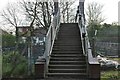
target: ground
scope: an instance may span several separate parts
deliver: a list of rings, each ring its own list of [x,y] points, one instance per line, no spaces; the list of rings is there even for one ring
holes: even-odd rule
[[[116,70],[108,70],[104,71],[101,71],[101,80],[120,80],[120,71]],[[120,58],[107,58],[111,60],[118,61],[120,64]]]

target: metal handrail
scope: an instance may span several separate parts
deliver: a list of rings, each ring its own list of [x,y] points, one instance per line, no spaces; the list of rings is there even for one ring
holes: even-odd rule
[[[43,57],[45,58],[46,62],[46,73],[48,69],[47,69],[49,62],[49,60],[52,50],[56,36],[57,33],[59,29],[60,23],[60,11],[59,9],[56,15],[54,15],[53,20],[46,35],[45,42],[45,51]]]
[[[92,60],[93,63],[93,59],[94,61],[95,59],[97,64],[98,62],[94,56],[93,58],[92,51],[89,40],[87,29],[85,25],[85,20],[84,22],[85,18],[84,20],[84,15],[80,13],[78,20],[78,23],[80,31],[82,43],[83,53],[85,56],[88,56],[88,60],[90,64]],[[84,34],[84,38],[83,36]]]
[[[82,44],[83,54],[86,55],[85,47],[84,44],[84,40],[83,36],[84,32],[83,33],[84,27],[83,28],[82,24],[83,26],[82,19],[81,17],[82,17],[80,13],[79,15],[78,22],[79,30],[80,28],[80,33]]]
[[[86,61],[88,61],[88,63],[87,63],[87,72],[89,77],[91,77],[91,75],[90,74],[92,73],[90,72],[91,70],[90,70],[90,67],[91,65],[97,65],[100,66],[98,60],[95,57],[93,57],[93,55],[92,55],[92,50],[90,44],[88,36],[87,29],[85,24],[85,15],[84,15],[85,14],[80,11],[80,7],[79,7],[79,13],[78,14],[79,14],[79,16],[77,16],[78,18],[77,17],[78,25],[80,30],[80,37],[81,37],[82,49],[83,50],[83,55],[86,56]],[[98,72],[98,73],[100,73]],[[96,74],[95,75],[96,76]],[[98,74],[99,75],[99,74]],[[93,77],[93,76],[92,77]]]

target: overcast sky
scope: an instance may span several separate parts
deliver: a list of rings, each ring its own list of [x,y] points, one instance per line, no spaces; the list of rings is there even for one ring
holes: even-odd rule
[[[94,1],[104,5],[103,12],[103,16],[107,17],[106,18],[106,21],[104,22],[110,23],[114,22],[118,22],[118,3],[120,0],[86,0],[86,4],[89,2]]]
[[[86,0],[85,3],[85,8],[86,6],[89,2],[95,1],[99,3],[104,5],[103,12],[103,16],[105,16],[106,20],[105,22],[108,23],[117,22],[118,20],[118,1],[120,1],[120,0]],[[18,0],[0,0],[0,12],[3,8],[4,9],[5,6],[7,6],[8,2],[13,2]]]

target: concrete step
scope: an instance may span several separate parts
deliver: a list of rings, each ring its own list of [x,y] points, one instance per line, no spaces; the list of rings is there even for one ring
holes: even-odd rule
[[[63,34],[58,34],[58,36],[74,36],[79,37],[81,35],[77,34],[71,34],[73,33],[69,34],[71,33],[65,34],[61,33]]]
[[[71,38],[72,37],[72,38],[81,38],[78,34],[75,34],[73,35],[71,34],[69,35],[68,33],[67,35],[64,34],[63,36],[61,36],[59,33],[57,37],[66,37],[69,38],[70,37]],[[76,36],[75,35],[76,35]]]
[[[57,41],[61,40],[65,40],[70,41],[68,40],[72,41],[76,41],[79,40],[81,43],[80,37],[74,36],[58,36],[57,39]]]
[[[63,33],[67,33],[72,32],[70,33],[74,32],[75,34],[75,31],[78,35],[79,32],[80,34],[79,29],[75,28],[60,28],[62,29],[58,32]]]
[[[70,64],[63,64],[65,65],[57,64],[53,64],[55,65],[49,64],[48,68],[57,69],[77,69],[75,68],[79,69],[77,68],[81,69],[85,68],[86,70],[86,65],[84,64],[74,64],[76,65]]]
[[[76,64],[86,64],[86,62],[84,61],[50,61],[49,65],[50,64],[71,64],[75,65]]]
[[[69,78],[67,79],[72,78],[81,78],[79,79],[84,78],[86,78],[86,73],[48,73],[48,75],[47,73],[48,77],[52,77],[63,78]]]
[[[62,50],[64,51],[60,50],[62,51],[57,50],[53,50],[52,53],[81,53],[83,51],[80,49],[78,50]]]
[[[66,49],[64,48],[71,49],[81,49],[83,47],[79,46],[53,46],[53,48],[60,49]]]
[[[62,44],[54,43],[54,46],[81,46],[81,44]]]
[[[52,50],[62,50],[60,51],[69,50],[73,50],[76,51],[74,50],[78,51],[76,50],[81,50],[81,48],[76,49],[78,48],[55,48]]]
[[[79,58],[84,56],[81,54],[68,54],[70,55],[66,54],[51,54],[51,57],[65,57],[63,58],[67,57],[71,58],[71,57],[75,58],[73,57]]]
[[[55,41],[55,45],[57,43],[62,43],[60,44],[65,43],[69,43],[69,45],[78,43],[80,45],[81,45],[81,41],[79,39],[77,40],[72,40],[61,38],[62,39],[57,38],[60,40]],[[76,45],[74,45],[74,46],[75,46]]]
[[[78,27],[78,24],[76,23],[62,23],[61,22],[60,27]]]
[[[58,58],[54,57],[51,57],[50,61],[84,61],[86,59],[82,57],[80,58],[73,58],[65,57],[67,58],[59,57],[61,58],[57,57]]]
[[[70,77],[49,77],[44,79],[40,79],[40,80],[89,80],[88,78],[84,77],[84,78],[81,78],[79,77],[77,78],[75,77],[75,78],[70,78]],[[39,80],[39,79],[38,80]]]
[[[65,51],[71,52],[69,51],[74,52],[79,52],[77,51],[82,52],[82,51],[81,47],[80,49],[75,48],[71,49],[73,48],[54,48],[53,51],[57,51],[61,52],[59,51],[63,52],[67,52]]]
[[[58,41],[57,39],[56,42],[61,41],[65,41],[65,42],[69,41],[70,43],[70,41],[75,42],[80,42],[81,40],[77,38],[73,38],[69,39],[71,37],[67,38],[67,37],[62,38],[58,37]]]
[[[55,73],[53,72],[58,73],[86,73],[86,69],[49,69],[50,74],[51,73]]]
[[[57,33],[59,34],[79,34],[80,36],[79,31],[78,29],[78,31],[74,31],[72,32],[67,30],[65,33],[62,32],[65,32],[61,30]]]
[[[81,42],[77,41],[69,41],[65,42],[65,40],[63,41],[57,41],[53,44],[59,44],[57,45],[61,44],[62,46],[62,44],[67,45],[73,45],[73,46],[77,45],[81,45]]]
[[[70,54],[78,55],[82,55],[82,51],[78,52],[65,52],[53,51],[52,54],[55,55],[59,54],[64,55],[72,55]]]

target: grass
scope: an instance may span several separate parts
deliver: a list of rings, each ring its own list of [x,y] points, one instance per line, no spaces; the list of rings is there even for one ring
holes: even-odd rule
[[[111,70],[109,71],[102,71],[101,74],[102,78],[108,78],[110,76],[114,76],[112,75],[117,76],[118,76],[118,71]]]
[[[101,80],[120,80],[120,74],[119,76],[120,72],[120,71],[116,70],[107,70],[105,71],[101,71]],[[109,58],[107,59],[116,61],[120,63],[120,58]]]
[[[120,62],[120,58],[108,58],[108,59]]]

